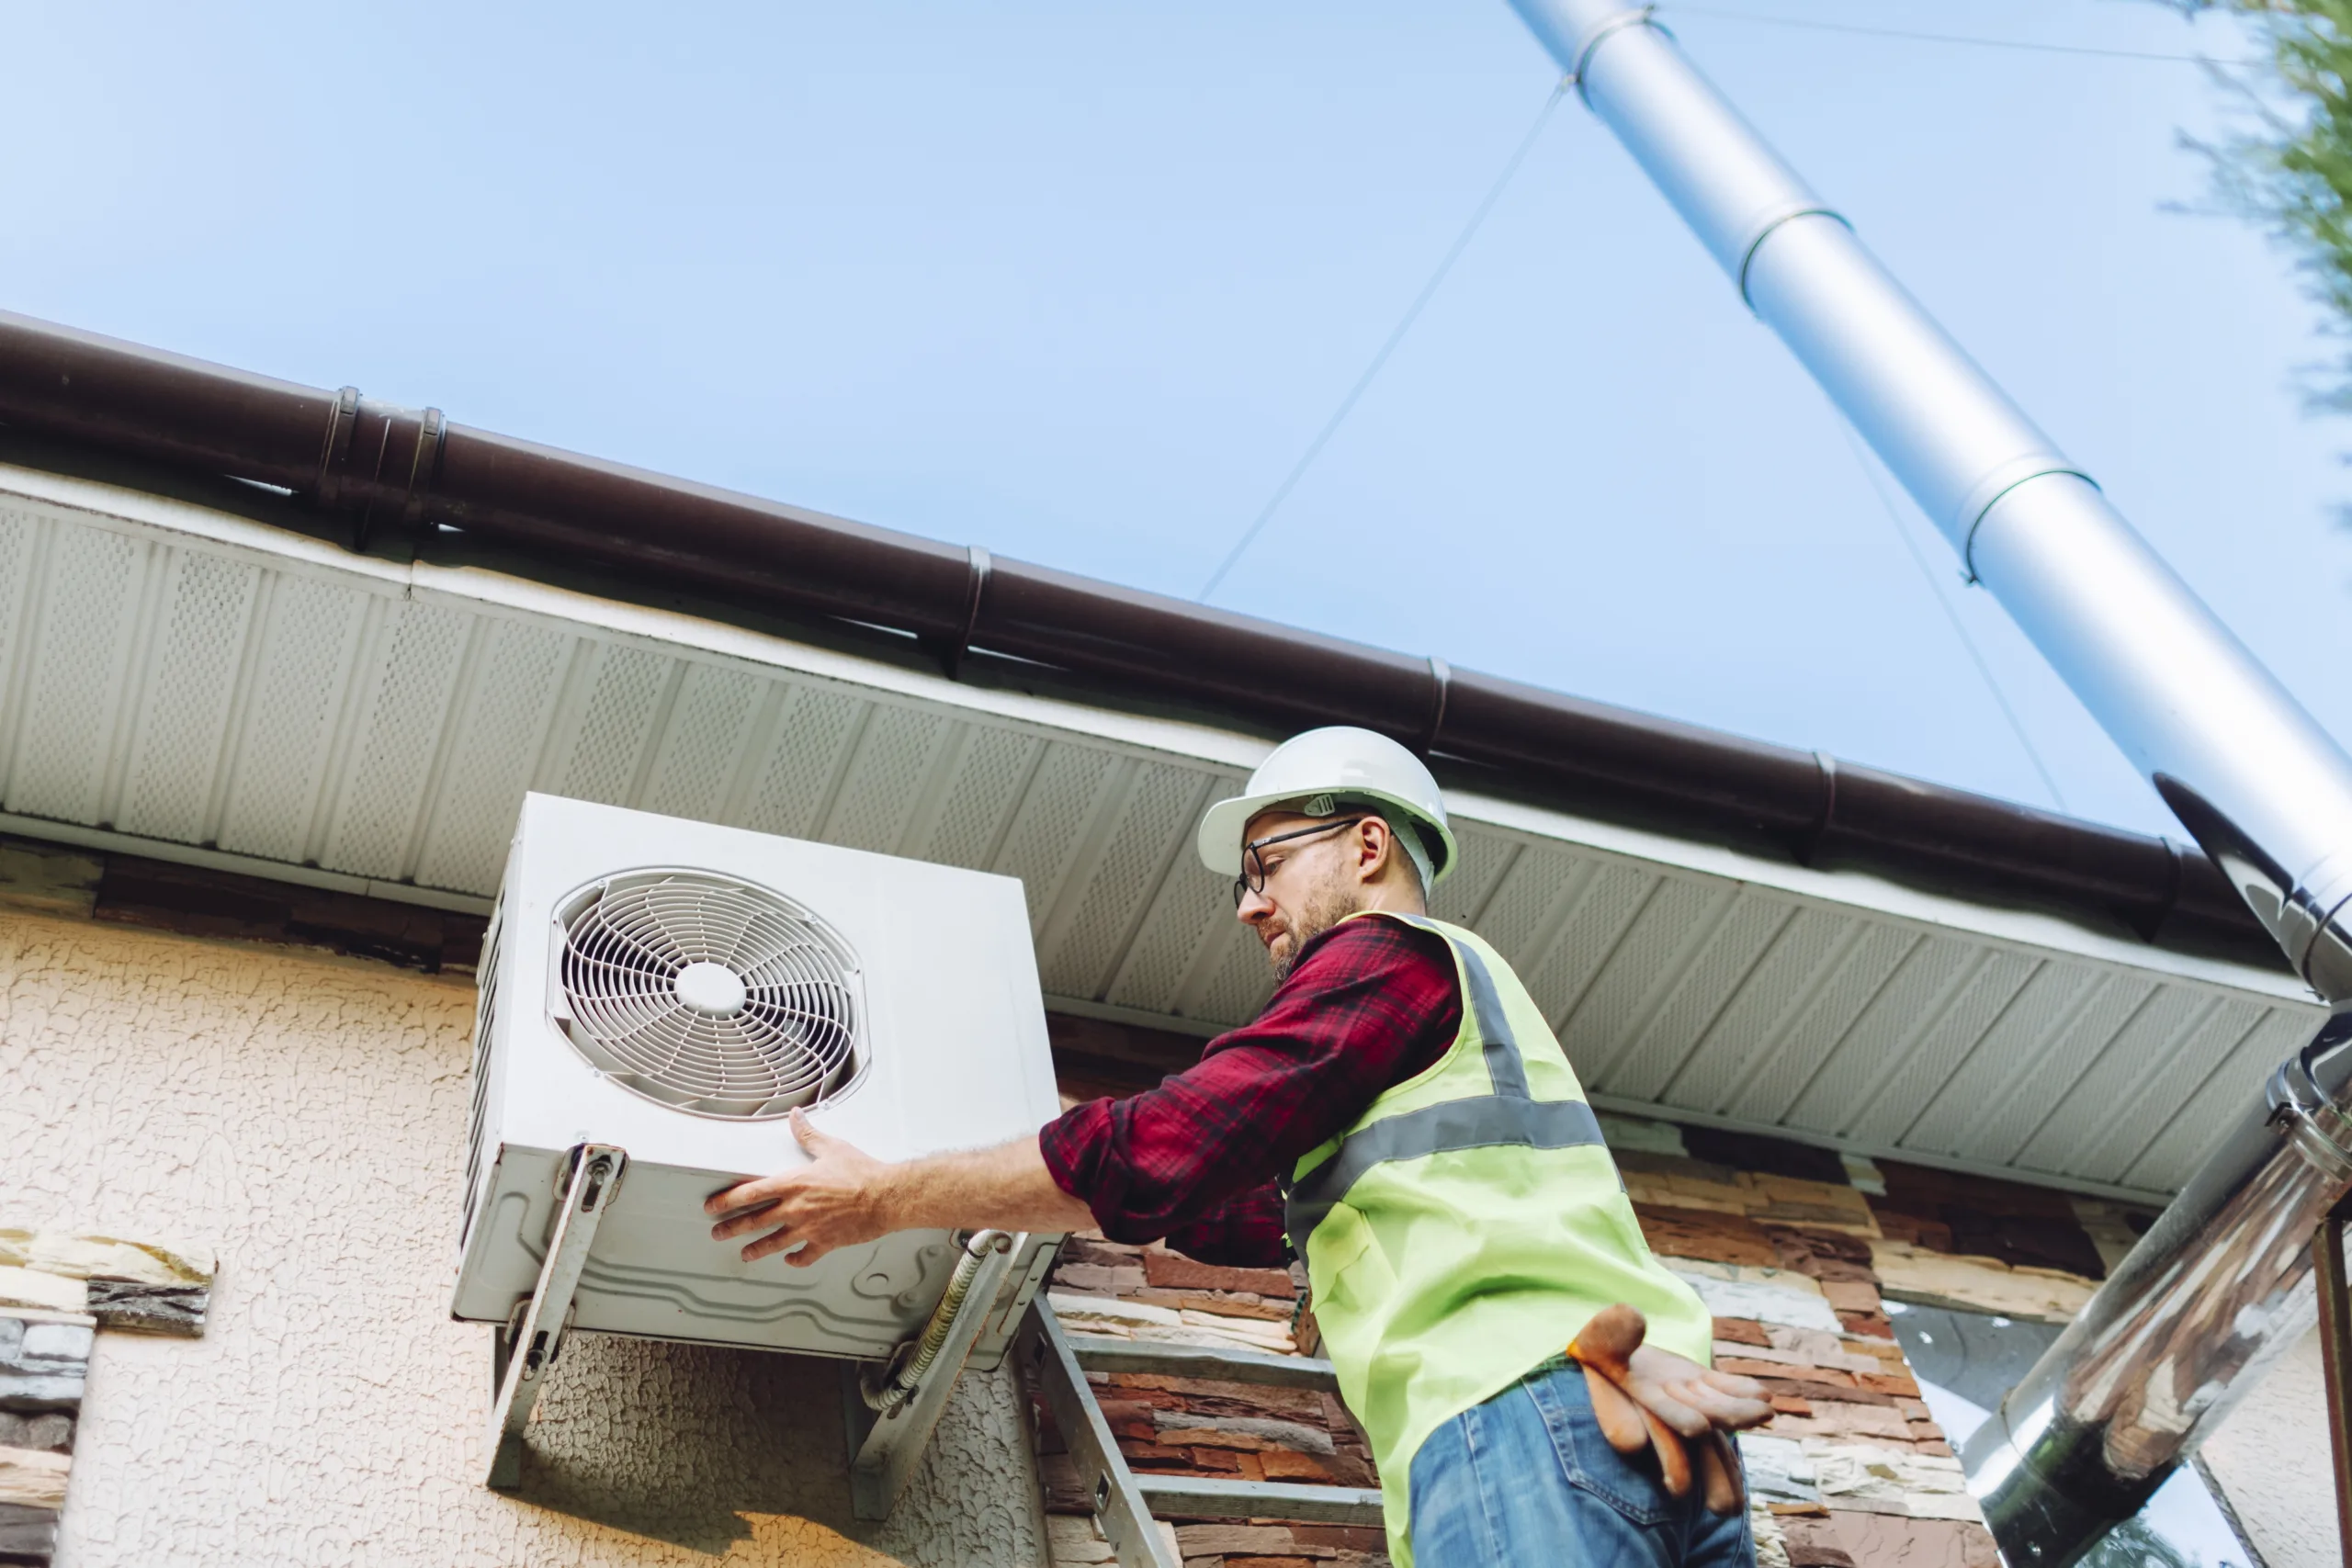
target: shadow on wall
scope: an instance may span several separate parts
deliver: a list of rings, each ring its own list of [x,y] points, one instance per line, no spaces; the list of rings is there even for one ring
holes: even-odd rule
[[[716,1557],[771,1535],[761,1521],[792,1518],[874,1551],[873,1562],[937,1563],[1035,1560],[1020,1549],[1043,1552],[1033,1477],[1004,1462],[1029,1450],[1025,1438],[1007,1443],[1007,1425],[1020,1420],[1008,1373],[966,1373],[913,1482],[888,1521],[856,1521],[851,1509],[840,1363],[822,1359],[584,1335],[568,1342],[530,1431],[522,1485],[507,1496],[517,1506],[560,1512],[602,1527]]]

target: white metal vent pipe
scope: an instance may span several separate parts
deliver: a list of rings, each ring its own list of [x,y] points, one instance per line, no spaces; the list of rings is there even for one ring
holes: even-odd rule
[[[2330,1003],[2352,1003],[2352,761],[2107,502],[2099,491],[1963,351],[1697,70],[1645,8],[1612,0],[1511,0],[1514,7],[1724,267],[1758,317],[1778,333],[2040,649],[2231,878],[2297,968]],[[2335,1112],[2352,1094],[2336,1035],[2326,1033],[2298,1057],[1973,1444],[1971,1474],[2010,1560],[2058,1568],[2137,1509],[2276,1351],[2310,1322],[2309,1253],[2301,1244],[2352,1177],[2352,1127]]]

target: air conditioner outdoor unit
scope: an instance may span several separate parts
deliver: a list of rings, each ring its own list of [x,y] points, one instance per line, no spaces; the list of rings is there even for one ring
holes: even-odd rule
[[[738,1242],[713,1242],[703,1201],[735,1181],[803,1162],[786,1114],[804,1106],[816,1124],[884,1160],[995,1143],[1033,1132],[1058,1110],[1023,892],[1015,879],[535,794],[526,795],[480,970],[470,1154],[452,1315],[526,1330],[523,1308],[566,1266],[577,1271],[544,1341],[550,1355],[564,1328],[876,1359],[923,1330],[966,1250],[950,1232],[902,1232],[797,1268],[780,1256],[742,1263]],[[1048,1267],[1056,1236],[1027,1236],[1009,1261],[971,1348],[972,1366],[994,1367]],[[566,1224],[593,1237],[572,1258],[548,1262]],[[562,1213],[576,1188],[589,1212]]]

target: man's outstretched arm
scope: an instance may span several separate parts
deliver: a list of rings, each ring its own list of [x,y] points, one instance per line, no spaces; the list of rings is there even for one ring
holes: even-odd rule
[[[992,1228],[1063,1233],[1091,1226],[1094,1219],[1085,1203],[1063,1190],[1050,1175],[1034,1135],[982,1149],[947,1153],[896,1163],[879,1160],[817,1129],[796,1109],[789,1124],[811,1163],[793,1170],[737,1184],[706,1201],[715,1240],[753,1235],[741,1252],[747,1262],[806,1244],[789,1261],[810,1265],[832,1250],[908,1229]]]

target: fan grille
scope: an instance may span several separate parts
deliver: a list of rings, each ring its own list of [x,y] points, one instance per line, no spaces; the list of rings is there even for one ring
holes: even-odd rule
[[[575,894],[560,910],[561,1020],[568,1038],[598,1068],[647,1097],[704,1114],[747,1119],[775,1117],[829,1097],[852,1075],[860,1029],[856,958],[844,941],[809,912],[769,889],[712,873],[662,870],[610,877]]]

